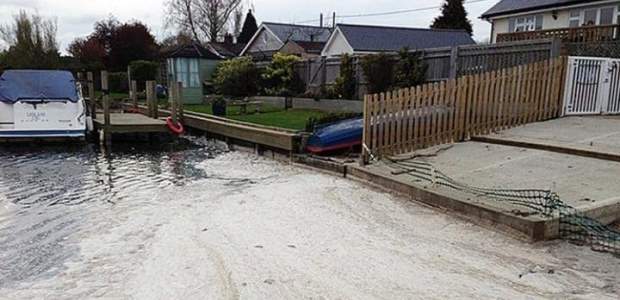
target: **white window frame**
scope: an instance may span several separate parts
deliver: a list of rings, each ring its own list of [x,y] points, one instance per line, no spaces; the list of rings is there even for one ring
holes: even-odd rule
[[[535,15],[529,15],[527,16],[517,17],[515,20],[514,28],[514,32],[520,32],[535,31],[536,29],[536,22],[537,16]]]
[[[202,86],[200,80],[200,63],[199,59],[195,58],[174,58],[174,80],[182,83],[184,88],[199,88]],[[192,68],[193,65],[196,68]]]
[[[618,18],[620,18],[620,11],[618,6],[609,5],[609,6],[596,7],[592,8],[593,7],[582,8],[578,10],[573,10],[569,12],[569,18],[567,26],[571,27],[570,26],[570,22],[575,20],[579,20],[579,27],[583,27],[585,24],[585,11],[587,10],[596,9],[597,12],[595,25],[599,27],[601,20],[601,11],[604,9],[614,8],[614,16],[617,17],[612,20],[613,24],[618,24]],[[570,16],[570,14],[575,11],[579,11],[579,18]]]
[[[201,87],[200,80],[200,63],[199,59],[193,58],[195,59],[189,59],[188,62],[188,67],[189,81],[188,83],[191,88],[197,88]]]

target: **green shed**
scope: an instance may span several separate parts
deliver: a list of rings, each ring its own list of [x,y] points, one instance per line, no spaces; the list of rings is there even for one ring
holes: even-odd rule
[[[168,86],[173,82],[183,82],[183,103],[188,104],[198,104],[202,103],[204,97],[206,85],[211,80],[218,63],[227,58],[220,54],[209,45],[206,48],[197,42],[194,42],[189,44],[180,46],[176,49],[170,52],[166,57],[168,82]]]

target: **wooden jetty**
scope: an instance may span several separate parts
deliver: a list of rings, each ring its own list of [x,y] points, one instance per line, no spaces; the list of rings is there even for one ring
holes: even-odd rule
[[[94,87],[93,74],[89,72],[87,75],[88,87],[91,109],[90,109],[93,119],[94,130],[100,133],[101,142],[108,146],[112,144],[112,138],[113,134],[154,133],[171,133],[165,120],[159,118],[155,81],[146,81],[146,90],[148,113],[145,115],[138,112],[111,112],[110,105],[108,75],[107,71],[101,71],[101,89],[103,94],[101,100],[102,110],[97,110],[94,92]],[[172,91],[170,99],[170,103],[174,113],[172,117],[175,124],[182,116],[182,107],[180,101],[181,97],[178,84],[172,87]],[[135,81],[132,81],[130,94],[135,108],[137,108],[137,85]]]

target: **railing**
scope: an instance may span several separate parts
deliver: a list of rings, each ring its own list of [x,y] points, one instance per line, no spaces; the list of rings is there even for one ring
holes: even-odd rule
[[[498,43],[519,41],[528,40],[532,40],[554,38],[559,38],[564,42],[568,42],[572,43],[577,42],[597,42],[618,40],[620,31],[620,25],[615,24],[613,25],[589,26],[570,28],[562,28],[546,30],[519,32],[498,34],[497,39]]]
[[[378,158],[405,153],[436,145],[466,140],[473,135],[483,134],[524,124],[554,118],[560,115],[566,59],[561,57],[555,59],[474,75],[468,75],[447,81],[398,90],[390,92],[365,96],[364,102],[363,161],[367,162],[370,156]]]

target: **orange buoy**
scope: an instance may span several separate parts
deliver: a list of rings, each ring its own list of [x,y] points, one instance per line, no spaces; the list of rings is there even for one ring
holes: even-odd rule
[[[174,134],[179,135],[183,134],[185,132],[184,127],[182,124],[183,123],[178,122],[175,124],[172,119],[172,117],[168,117],[167,119],[166,117],[166,122],[168,129],[174,133]]]

